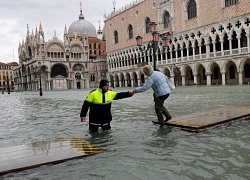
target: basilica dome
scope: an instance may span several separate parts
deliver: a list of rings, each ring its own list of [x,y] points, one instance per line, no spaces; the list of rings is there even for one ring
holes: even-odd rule
[[[82,10],[79,16],[79,20],[75,21],[69,26],[68,33],[74,36],[77,32],[77,35],[82,35],[86,33],[88,35],[86,36],[93,37],[97,37],[97,33],[96,29],[93,24],[88,21],[84,19],[84,15],[83,17]]]

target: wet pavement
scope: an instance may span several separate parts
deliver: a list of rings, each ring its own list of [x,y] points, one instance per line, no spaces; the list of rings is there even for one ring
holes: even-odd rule
[[[97,180],[101,179],[114,180],[147,180],[151,179],[166,180],[221,179],[249,179],[250,159],[250,121],[246,120],[235,122],[201,133],[194,133],[183,131],[177,128],[161,127],[157,125],[153,125],[151,121],[155,119],[152,91],[136,94],[131,98],[113,101],[112,108],[113,120],[111,124],[113,130],[105,132],[100,131],[92,136],[88,131],[88,122],[81,123],[79,115],[83,101],[90,90],[74,90],[70,91],[44,91],[41,98],[38,92],[17,92],[9,94],[0,94],[0,130],[0,147],[7,147],[70,137],[76,137],[87,141],[91,144],[99,147],[104,151],[97,155],[73,160],[50,166],[44,166],[15,173],[6,174],[0,178],[8,180],[44,180],[70,179],[75,180]],[[186,114],[227,106],[250,106],[250,85],[241,86],[180,86],[175,89],[165,104],[173,117]],[[132,89],[130,88],[115,88],[117,92]]]

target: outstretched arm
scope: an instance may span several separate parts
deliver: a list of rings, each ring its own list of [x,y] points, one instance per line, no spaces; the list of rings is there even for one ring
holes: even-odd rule
[[[134,95],[132,94],[128,91],[126,92],[121,92],[117,93],[114,99],[115,100],[126,98],[131,97]]]

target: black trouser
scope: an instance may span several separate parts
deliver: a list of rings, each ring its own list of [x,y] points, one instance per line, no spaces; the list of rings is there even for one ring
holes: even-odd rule
[[[111,128],[110,123],[103,125],[100,126],[98,125],[89,124],[89,130],[92,132],[97,132],[99,128],[100,127],[101,127],[103,131],[108,130],[112,129]]]
[[[171,116],[168,111],[164,106],[164,102],[169,96],[169,94],[166,94],[166,95],[158,97],[155,98],[155,111],[156,113],[160,124],[163,125],[165,124],[163,117],[163,114],[166,118],[166,120],[167,120],[171,118]]]

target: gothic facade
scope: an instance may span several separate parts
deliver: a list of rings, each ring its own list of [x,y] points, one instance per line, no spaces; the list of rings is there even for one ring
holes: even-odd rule
[[[146,81],[140,66],[146,64],[156,65],[157,69],[174,79],[176,84],[181,85],[207,85],[220,84],[224,85],[231,84],[249,84],[250,80],[250,0],[244,0],[167,0],[137,0],[118,10],[115,10],[106,16],[105,22],[106,26],[105,32],[106,36],[108,69],[108,79],[116,86],[139,86]],[[152,32],[150,32],[150,22],[157,22],[157,31],[160,35],[160,39],[167,36],[169,45],[162,47],[161,40],[157,42],[157,51],[152,51]],[[135,39],[137,35],[143,36],[143,43],[142,47],[137,47]]]
[[[55,31],[53,38],[45,42],[45,36],[41,22],[38,30],[37,28],[34,32],[30,32],[28,24],[27,27],[27,32],[25,40],[19,44],[18,52],[19,58],[19,66],[14,69],[15,81],[15,91],[32,90],[37,90],[41,88],[44,90],[55,90],[78,89],[97,87],[100,80],[106,78],[107,67],[106,62],[106,46],[103,37],[102,30],[96,31],[95,27],[89,21],[85,20],[81,9],[79,19],[72,23],[68,28],[65,26],[63,39],[62,40],[57,37]]]

